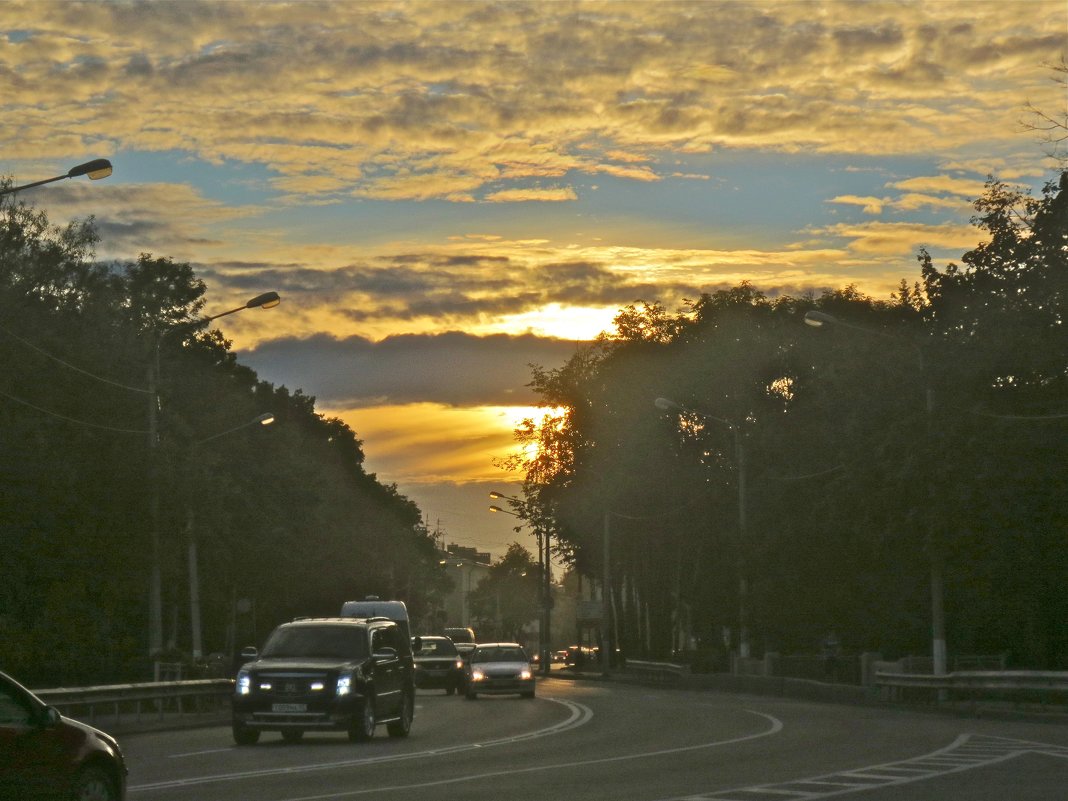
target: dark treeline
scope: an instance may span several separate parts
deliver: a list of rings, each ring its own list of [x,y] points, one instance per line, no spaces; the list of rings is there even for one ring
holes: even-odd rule
[[[979,245],[942,270],[921,250],[919,276],[885,301],[866,297],[851,287],[814,296],[768,298],[747,284],[702,295],[674,315],[655,303],[637,303],[618,314],[617,330],[557,369],[534,368],[533,385],[553,414],[517,429],[518,440],[541,445],[538,457],[511,464],[525,474],[525,502],[518,508],[582,573],[600,579],[606,512],[610,530],[611,589],[623,655],[665,657],[684,645],[675,634],[688,630],[705,653],[738,649],[742,578],[752,652],[812,653],[830,628],[849,652],[878,651],[888,658],[932,653],[932,575],[941,575],[949,655],[1008,654],[1010,666],[1068,669],[1068,334],[1065,323],[1068,252],[1068,172],[1036,198],[991,179],[975,206]],[[803,323],[811,310],[828,316],[819,330]],[[684,408],[665,411],[653,405],[659,396]]]
[[[92,219],[58,229],[31,206],[6,196],[0,206],[0,592],[0,668],[35,687],[149,679],[149,605],[154,529],[159,529],[164,659],[188,659],[191,641],[187,547],[190,529],[197,535],[204,655],[257,643],[276,622],[298,615],[336,614],[343,600],[372,593],[407,599],[414,615],[420,615],[441,580],[433,545],[412,502],[364,471],[361,443],[344,422],[317,414],[312,397],[264,382],[236,360],[227,341],[204,321],[205,288],[189,265],[144,255],[134,262],[102,263],[94,258],[96,237]],[[249,423],[265,412],[276,418],[269,428]],[[158,383],[149,373],[158,359]],[[158,398],[147,390],[157,382]]]

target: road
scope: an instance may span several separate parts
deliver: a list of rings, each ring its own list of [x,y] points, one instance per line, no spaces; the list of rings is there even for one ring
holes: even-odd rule
[[[234,747],[227,727],[124,735],[122,742],[130,767],[131,801],[324,801],[328,799],[420,799],[428,801],[514,801],[557,799],[572,801],[790,801],[856,797],[868,801],[1062,801],[1068,797],[1068,726],[1054,723],[986,720],[888,708],[838,705],[700,691],[657,689],[612,682],[542,679],[535,701],[508,696],[468,699],[420,690],[411,737],[388,739],[383,726],[372,743],[350,744],[344,734],[309,734],[301,744],[284,744],[277,734],[265,734],[257,747]]]

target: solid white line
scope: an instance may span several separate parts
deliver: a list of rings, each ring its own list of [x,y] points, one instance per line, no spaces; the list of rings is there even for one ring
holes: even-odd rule
[[[588,722],[594,716],[589,708],[575,702],[545,697],[544,700],[560,704],[569,710],[569,715],[564,721],[535,731],[496,740],[425,751],[384,756],[367,757],[324,763],[319,763],[288,767],[270,768],[149,783],[127,787],[129,792],[144,791],[182,787],[218,782],[236,781],[275,775],[287,775],[341,768],[353,767],[445,755],[461,751],[503,745],[564,732]]]
[[[425,782],[401,785],[381,786],[356,790],[286,798],[278,801],[321,801],[397,791],[408,791],[495,778],[503,776],[515,776],[521,774],[556,770],[663,756],[743,742],[761,738],[780,732],[783,728],[782,722],[770,715],[746,709],[748,713],[762,717],[772,723],[768,728],[755,734],[699,744],[650,752],[558,763],[546,764],[520,769],[507,769]]]

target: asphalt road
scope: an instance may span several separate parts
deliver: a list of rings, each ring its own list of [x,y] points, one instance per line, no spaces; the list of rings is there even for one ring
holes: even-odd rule
[[[121,740],[130,766],[130,798],[134,801],[305,801],[333,799],[420,799],[424,801],[557,801],[794,801],[851,796],[871,801],[1063,801],[1068,798],[1068,725],[989,720],[883,708],[812,703],[785,699],[649,688],[605,682],[576,682],[555,678],[541,681],[535,701],[508,696],[468,699],[421,690],[410,738],[390,739],[382,726],[372,743],[350,744],[344,734],[309,734],[301,744],[285,744],[277,734],[265,734],[257,747],[234,747],[228,727],[124,735]]]

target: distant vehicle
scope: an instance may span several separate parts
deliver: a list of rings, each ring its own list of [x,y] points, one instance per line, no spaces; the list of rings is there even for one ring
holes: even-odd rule
[[[466,643],[473,644],[477,642],[474,629],[466,627],[446,627],[443,634],[455,643]]]
[[[461,659],[466,661],[470,654],[477,646],[475,643],[470,643],[462,642],[460,643],[454,643],[455,646]]]
[[[479,694],[518,694],[524,698],[535,698],[535,673],[527,653],[518,643],[480,643],[470,654],[465,662],[466,684],[466,697],[474,701]]]
[[[121,801],[126,798],[127,768],[118,742],[111,736],[86,724],[64,717],[12,678],[0,672],[0,799],[63,799],[103,801]]]
[[[415,687],[422,689],[444,689],[447,695],[452,695],[463,688],[464,680],[464,663],[460,656],[456,645],[445,636],[423,636],[412,639],[415,674]]]
[[[578,645],[572,645],[567,649],[565,660],[566,664],[574,667],[581,668],[589,664],[595,664],[598,660],[599,650],[590,647]]]
[[[384,617],[397,623],[401,628],[407,638],[411,637],[408,612],[404,602],[397,600],[382,600],[377,596],[368,596],[362,600],[348,601],[343,603],[340,612],[341,617],[357,617],[361,618]]]
[[[260,654],[248,648],[252,660],[242,666],[237,675],[232,716],[233,740],[239,745],[255,745],[263,731],[279,731],[286,742],[299,742],[306,731],[346,731],[352,742],[372,739],[376,726],[385,723],[391,737],[407,737],[413,720],[415,687],[411,643],[398,624],[384,618],[326,618],[295,621],[277,626]]]

